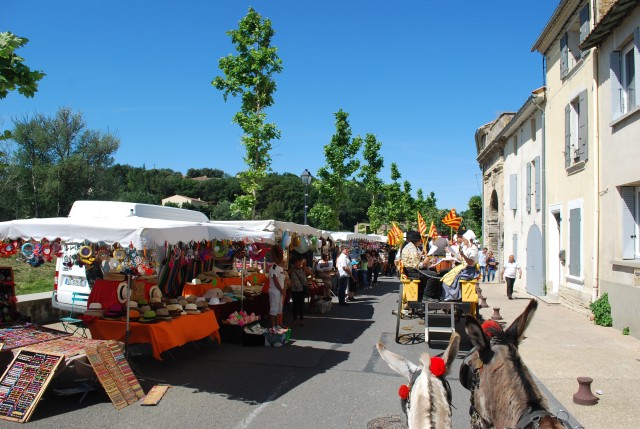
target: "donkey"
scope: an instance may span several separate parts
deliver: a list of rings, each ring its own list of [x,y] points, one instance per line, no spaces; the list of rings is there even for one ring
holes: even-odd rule
[[[565,428],[565,422],[550,413],[545,399],[537,387],[529,371],[523,362],[518,352],[518,345],[528,324],[538,305],[537,300],[531,300],[522,314],[504,331],[495,322],[487,321],[482,325],[473,317],[467,315],[465,329],[474,347],[473,351],[465,357],[460,372],[460,382],[471,391],[471,427],[475,429],[493,428],[531,429],[535,428],[546,429],[556,429]]]
[[[401,386],[399,393],[401,397],[402,408],[406,415],[409,429],[447,429],[452,427],[450,401],[451,403],[451,391],[445,376],[458,353],[460,342],[460,335],[454,332],[450,337],[449,344],[441,359],[437,357],[432,358],[425,352],[420,359],[421,366],[417,366],[410,361],[388,350],[382,342],[377,342],[377,348],[382,358],[393,370],[407,378],[410,384]]]

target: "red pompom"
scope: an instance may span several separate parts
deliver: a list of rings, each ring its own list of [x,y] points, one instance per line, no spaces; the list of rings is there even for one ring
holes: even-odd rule
[[[490,337],[494,336],[494,331],[500,331],[501,329],[499,325],[493,320],[487,320],[482,324],[482,328],[486,335]]]
[[[430,370],[434,376],[439,377],[443,376],[446,372],[446,368],[444,360],[440,357],[431,357],[431,361]]]
[[[410,391],[408,386],[406,385],[401,385],[398,392],[399,396],[404,400],[407,400]]]

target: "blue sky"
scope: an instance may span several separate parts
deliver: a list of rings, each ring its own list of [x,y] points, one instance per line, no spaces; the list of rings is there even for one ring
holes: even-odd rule
[[[272,146],[273,171],[300,174],[306,167],[313,173],[324,164],[323,148],[335,131],[333,114],[340,109],[347,111],[354,136],[373,132],[381,143],[385,166],[381,178],[389,183],[390,164],[395,162],[414,190],[434,191],[440,208],[466,210],[469,197],[481,194],[481,173],[476,159],[474,131],[504,111],[517,111],[534,89],[543,85],[542,55],[529,51],[559,2],[555,0],[466,2],[392,1],[211,0],[190,1],[142,0],[81,1],[21,0],[2,5],[0,31],[10,31],[31,41],[18,52],[30,67],[46,73],[34,98],[27,99],[15,92],[0,102],[0,129],[11,129],[11,119],[37,113],[52,115],[63,105],[83,114],[89,128],[113,132],[122,140],[115,162],[150,168],[168,168],[185,173],[189,168],[219,168],[232,175],[245,168],[239,127],[230,121],[240,105],[236,99],[224,102],[221,94],[209,83],[219,74],[218,59],[234,52],[226,31],[235,28],[250,6],[271,20],[284,71],[276,77],[275,105],[266,112],[283,134]]]

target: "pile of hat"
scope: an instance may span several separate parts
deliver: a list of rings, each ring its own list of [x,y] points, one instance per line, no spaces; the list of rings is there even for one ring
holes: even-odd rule
[[[111,304],[104,313],[104,319],[111,320],[119,320],[123,317],[126,317],[126,309],[123,305],[119,303]]]
[[[100,302],[94,302],[90,303],[88,309],[86,310],[84,314],[88,316],[94,316],[100,318],[104,317],[104,310]]]

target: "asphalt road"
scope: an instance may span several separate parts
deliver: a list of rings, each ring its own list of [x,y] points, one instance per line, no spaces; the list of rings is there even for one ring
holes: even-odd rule
[[[327,314],[308,314],[305,327],[294,328],[291,343],[279,348],[248,347],[232,344],[219,345],[205,341],[175,349],[161,361],[153,360],[143,345],[133,351],[143,354],[133,358],[145,392],[160,381],[172,386],[157,406],[131,405],[119,411],[115,409],[103,390],[91,391],[80,404],[80,395],[59,397],[52,393],[54,385],[46,393],[28,423],[31,428],[130,428],[134,427],[181,428],[227,428],[234,429],[295,427],[308,428],[365,428],[371,420],[381,417],[402,415],[397,389],[406,381],[390,369],[377,353],[375,345],[380,338],[392,350],[418,363],[419,355],[427,350],[431,355],[443,352],[443,347],[429,350],[424,342],[400,345],[395,342],[396,317],[390,312],[397,307],[398,280],[383,277],[377,286],[348,306],[334,305]],[[469,428],[469,393],[458,382],[458,371],[461,359],[457,359],[448,378],[453,392],[453,416],[455,428]],[[407,334],[424,332],[419,320],[403,321],[401,332]],[[0,420],[0,427],[14,427],[18,424]],[[285,324],[290,320],[285,313]]]

